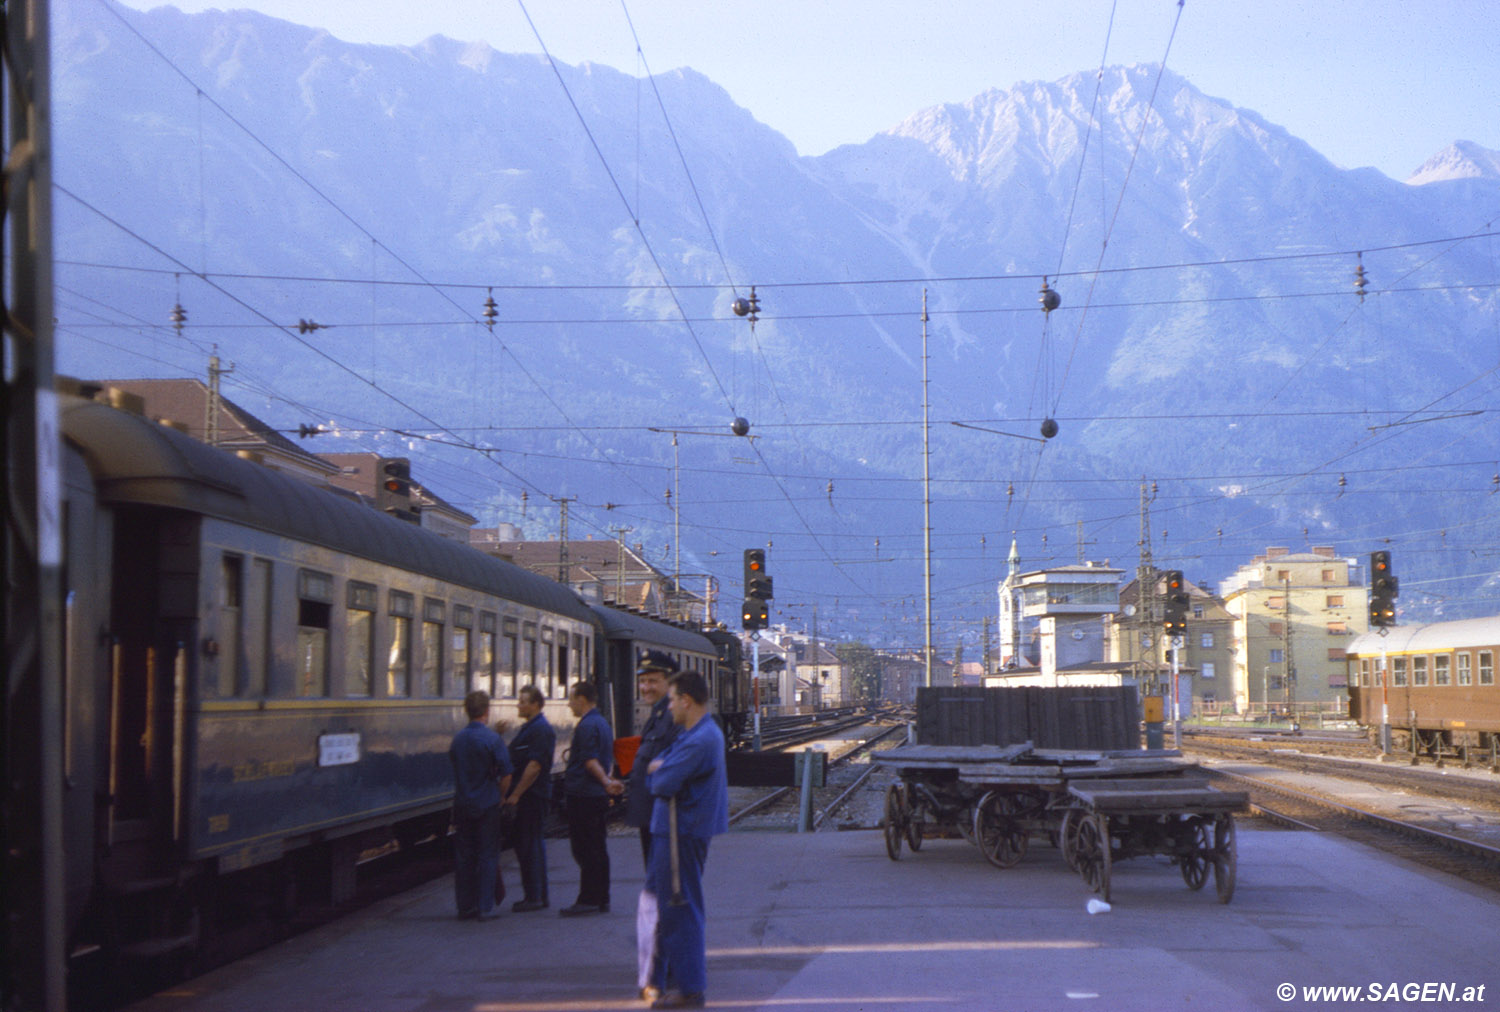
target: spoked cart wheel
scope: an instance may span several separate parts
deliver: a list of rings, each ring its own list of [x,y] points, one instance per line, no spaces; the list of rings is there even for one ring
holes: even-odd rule
[[[902,837],[906,830],[906,811],[905,790],[900,782],[889,785],[885,799],[885,809],[882,829],[887,852],[891,861],[899,860]]]
[[[1209,822],[1201,818],[1193,817],[1188,832],[1192,847],[1178,857],[1182,875],[1187,886],[1194,891],[1200,890],[1207,881],[1210,866],[1213,862],[1214,852]]]
[[[1229,813],[1222,813],[1215,818],[1213,826],[1213,842],[1212,861],[1217,895],[1221,903],[1228,904],[1232,898],[1235,886],[1237,865],[1237,853],[1235,837],[1235,827],[1233,815]]]
[[[1078,860],[1078,838],[1081,825],[1088,813],[1076,808],[1071,808],[1065,811],[1058,831],[1059,845],[1065,862],[1071,870],[1080,871]]]
[[[920,850],[922,846],[925,823],[920,799],[916,791],[908,788],[905,795],[905,809],[906,817],[904,825],[905,834],[905,840],[909,849],[914,853]]]
[[[1107,817],[1101,814],[1079,813],[1079,826],[1077,836],[1077,866],[1084,881],[1093,891],[1099,893],[1106,902],[1110,902],[1111,848]]]
[[[974,835],[980,850],[993,866],[1004,869],[1015,866],[1027,852],[1028,840],[1026,832],[1014,819],[1016,807],[1012,797],[992,790],[985,794],[975,808],[974,819]]]

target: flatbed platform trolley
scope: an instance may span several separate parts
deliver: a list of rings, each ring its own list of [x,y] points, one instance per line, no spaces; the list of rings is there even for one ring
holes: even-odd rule
[[[1212,868],[1220,900],[1227,903],[1233,891],[1235,862],[1233,812],[1247,810],[1247,796],[1239,792],[1221,792],[1210,786],[1198,767],[1173,750],[1104,752],[1040,750],[1026,743],[1009,746],[907,746],[875,755],[877,764],[892,766],[900,779],[887,789],[882,829],[888,857],[899,860],[902,842],[915,853],[927,835],[955,832],[975,845],[992,865],[1004,869],[1020,862],[1033,836],[1049,839],[1091,888],[1108,899],[1113,861],[1158,853],[1172,857],[1190,888],[1202,888]]]
[[[1067,788],[1068,800],[1060,832],[1063,857],[1107,903],[1111,896],[1111,875],[1114,862],[1139,856],[1162,855],[1172,858],[1189,889],[1201,890],[1212,870],[1218,900],[1229,903],[1235,888],[1237,861],[1234,813],[1248,811],[1248,796],[1245,792],[1217,790],[1203,776],[1176,779],[1144,778],[1070,781]]]

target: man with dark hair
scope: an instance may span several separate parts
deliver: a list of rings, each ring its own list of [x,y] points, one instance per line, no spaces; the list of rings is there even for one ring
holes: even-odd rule
[[[658,1009],[703,1007],[706,978],[705,912],[702,879],[710,838],[728,830],[728,798],[724,737],[708,711],[708,686],[700,672],[686,671],[670,679],[669,709],[681,733],[669,748],[648,766],[650,789],[655,798],[648,882],[660,900],[658,909],[657,954],[653,985],[661,995],[651,1006]],[[675,994],[666,991],[671,983],[676,985]]]
[[[613,762],[613,735],[607,722],[596,706],[597,694],[593,683],[581,681],[572,685],[568,701],[570,709],[577,720],[573,733],[564,778],[571,850],[580,871],[579,893],[574,904],[561,910],[559,915],[570,916],[608,912],[610,901],[610,865],[607,847],[607,820],[610,797],[624,792],[624,784],[610,775],[609,769]]]
[[[500,807],[503,790],[508,788],[513,768],[504,742],[486,723],[490,702],[487,692],[478,690],[468,693],[463,704],[470,722],[455,735],[449,750],[455,777],[454,820],[455,899],[459,918],[488,920],[494,917],[497,866],[500,838]]]
[[[516,808],[516,851],[525,898],[511,905],[514,912],[528,912],[543,909],[549,905],[544,826],[551,793],[551,773],[557,735],[542,713],[546,698],[534,684],[520,688],[517,703],[518,714],[525,722],[512,739],[510,749],[518,773],[504,803]]]

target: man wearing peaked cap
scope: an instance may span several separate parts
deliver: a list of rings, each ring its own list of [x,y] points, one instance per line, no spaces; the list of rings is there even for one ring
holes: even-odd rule
[[[668,680],[678,672],[678,664],[668,653],[655,650],[641,650],[638,657],[637,674],[640,699],[652,707],[641,727],[640,742],[629,774],[626,816],[627,824],[639,828],[644,864],[649,871],[651,839],[650,824],[654,801],[648,787],[646,767],[674,741],[680,730],[669,711]],[[655,953],[656,896],[647,889],[640,898],[637,922],[639,937],[638,985],[641,997],[650,1000],[660,996],[652,984]]]
[[[641,650],[637,665],[639,698],[650,706],[650,711],[640,728],[640,743],[629,775],[626,822],[640,830],[643,855],[649,865],[650,829],[653,799],[646,786],[646,766],[674,740],[678,731],[668,710],[667,687],[668,679],[679,671],[678,664],[668,653],[656,650]]]

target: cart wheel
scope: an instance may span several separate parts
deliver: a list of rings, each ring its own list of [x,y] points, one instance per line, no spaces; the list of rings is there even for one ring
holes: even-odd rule
[[[1193,818],[1187,835],[1190,849],[1185,849],[1178,859],[1184,881],[1191,890],[1198,891],[1206,883],[1214,852],[1208,822],[1201,819]]]
[[[1011,796],[992,791],[984,795],[976,806],[974,817],[974,835],[980,850],[991,864],[1002,869],[1015,866],[1026,853],[1028,842],[1027,833],[1014,821],[1015,805]]]
[[[1232,898],[1236,882],[1237,854],[1233,814],[1225,813],[1216,817],[1214,824],[1213,863],[1216,892],[1221,903],[1228,904]]]
[[[1078,839],[1080,827],[1086,816],[1084,812],[1074,807],[1065,811],[1058,833],[1063,858],[1068,867],[1075,871],[1080,871],[1078,856]]]
[[[915,853],[920,850],[923,842],[923,835],[925,822],[919,818],[914,810],[909,816],[905,825],[905,839],[910,850]]]
[[[1079,870],[1086,884],[1106,901],[1110,902],[1111,848],[1107,817],[1101,814],[1087,815],[1080,813],[1077,841],[1077,860]]]
[[[894,861],[900,858],[901,841],[905,826],[905,799],[903,786],[899,783],[892,783],[887,790],[885,800],[885,810],[882,828],[886,847],[889,858]]]

